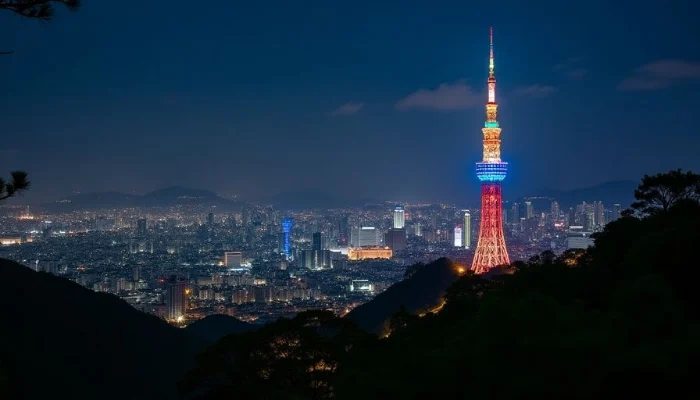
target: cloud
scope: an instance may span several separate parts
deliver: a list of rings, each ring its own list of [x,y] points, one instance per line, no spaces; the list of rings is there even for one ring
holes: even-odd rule
[[[619,83],[618,90],[647,90],[662,89],[696,80],[700,80],[700,63],[681,60],[661,60],[643,65],[636,69],[633,74]]]
[[[580,62],[584,59],[580,57],[570,57],[564,62],[555,65],[552,69],[553,71],[558,72],[570,79],[575,80],[581,79],[588,74],[588,70],[580,66]]]
[[[519,95],[535,97],[544,97],[552,94],[557,91],[557,88],[553,86],[538,84],[534,84],[532,85],[520,87],[515,90],[515,93]]]
[[[484,103],[486,100],[485,96],[479,95],[462,79],[453,83],[443,83],[434,89],[421,89],[411,94],[397,102],[395,106],[398,110],[404,111],[412,109],[421,109],[445,111],[451,111],[467,109]]]
[[[335,116],[348,115],[352,115],[357,113],[363,108],[365,104],[356,102],[347,102],[331,112],[331,115]]]

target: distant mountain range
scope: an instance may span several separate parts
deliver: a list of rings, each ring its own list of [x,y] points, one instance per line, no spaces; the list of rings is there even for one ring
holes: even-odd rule
[[[634,200],[634,191],[638,186],[640,182],[628,180],[612,181],[585,188],[580,188],[566,191],[550,189],[544,189],[538,192],[538,197],[550,197],[558,201],[561,207],[571,207],[577,204],[584,202],[590,203],[594,201],[601,201],[607,206],[617,203],[624,209],[628,207]]]
[[[106,192],[79,194],[67,197],[56,202],[43,204],[43,207],[53,211],[68,211],[78,209],[94,209],[124,207],[164,207],[180,205],[192,205],[217,206],[220,210],[237,211],[246,203],[224,198],[209,190],[187,188],[176,186],[172,186],[141,195],[116,192]],[[639,183],[635,181],[624,180],[608,182],[589,187],[570,190],[542,189],[527,197],[541,197],[557,199],[563,209],[585,202],[601,201],[608,206],[619,202],[623,209],[634,201],[633,193]],[[385,202],[377,199],[360,197],[353,199],[342,198],[319,190],[286,192],[254,200],[259,204],[269,204],[280,210],[293,210],[347,208],[381,204]]]
[[[297,191],[280,193],[269,197],[257,199],[257,203],[270,204],[279,209],[292,210],[317,209],[331,209],[336,208],[359,207],[363,206],[368,203],[376,203],[378,200],[368,198],[346,199],[318,190],[311,190],[307,191]]]
[[[76,209],[94,209],[118,207],[164,207],[180,205],[195,205],[216,206],[223,209],[230,210],[239,210],[243,203],[233,200],[224,198],[211,191],[173,186],[154,191],[143,195],[128,194],[117,192],[106,192],[79,194],[67,197],[56,202],[44,204],[45,208],[57,211],[64,211]]]

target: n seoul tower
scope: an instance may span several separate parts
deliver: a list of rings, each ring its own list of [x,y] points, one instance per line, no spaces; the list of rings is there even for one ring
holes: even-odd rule
[[[471,269],[478,274],[484,273],[496,266],[510,263],[504,238],[502,216],[502,191],[501,182],[505,179],[507,170],[507,163],[501,160],[500,151],[500,138],[501,130],[497,118],[497,105],[495,96],[496,82],[494,65],[493,28],[490,28],[490,47],[488,89],[488,101],[486,105],[486,121],[483,130],[483,160],[476,163],[476,174],[481,183],[481,212],[480,229],[477,246]]]

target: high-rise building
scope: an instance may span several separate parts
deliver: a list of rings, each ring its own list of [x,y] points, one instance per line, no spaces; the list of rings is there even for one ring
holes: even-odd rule
[[[324,238],[321,232],[317,232],[313,234],[312,239],[312,250],[314,250],[319,251],[324,250]]]
[[[392,249],[394,253],[398,251],[406,250],[407,241],[406,243],[406,229],[397,229],[391,228],[387,233],[385,237],[385,242],[388,247]]]
[[[457,225],[454,229],[454,246],[457,247],[462,247],[463,245],[463,229],[462,225]]]
[[[533,218],[534,214],[534,209],[531,201],[525,201],[525,208],[526,213],[525,217],[526,219],[530,219]]]
[[[224,265],[228,268],[240,268],[242,263],[242,253],[239,251],[228,251],[224,253]]]
[[[291,248],[291,240],[290,235],[291,237],[292,221],[289,219],[284,219],[282,222],[282,231],[280,247],[280,253],[284,254],[285,256],[289,257]]]
[[[554,219],[558,218],[560,214],[560,210],[559,203],[555,200],[554,199],[551,203],[551,214],[553,219]]]
[[[465,249],[470,249],[471,247],[472,236],[471,231],[471,215],[469,210],[463,210],[463,245]]]
[[[353,228],[351,234],[351,247],[377,246],[381,245],[381,235],[380,230],[374,227],[360,227],[356,228]]]
[[[172,276],[167,284],[166,295],[166,318],[170,320],[179,321],[183,319],[186,312],[187,298],[187,281],[178,279],[174,276]]]
[[[511,213],[511,219],[512,223],[519,223],[520,219],[519,203],[515,202],[512,206]]]
[[[621,208],[620,204],[616,203],[614,205],[613,203],[612,214],[612,220],[616,220],[616,219],[620,218],[621,214]]]
[[[332,268],[331,250],[304,250],[301,252],[300,263],[301,267],[310,269],[314,270]]]
[[[146,236],[147,232],[147,222],[146,218],[141,218],[137,220],[137,235],[142,236]]]
[[[604,217],[605,211],[604,205],[603,205],[602,201],[595,201],[593,207],[594,205],[594,224],[598,227],[602,227],[604,226],[606,222]]]
[[[481,212],[479,237],[475,254],[471,268],[477,273],[483,273],[496,266],[510,263],[503,232],[502,211],[502,191],[501,182],[505,179],[507,171],[507,163],[501,160],[500,149],[500,140],[501,129],[498,122],[497,113],[498,106],[495,99],[496,81],[494,69],[493,31],[491,27],[490,34],[489,73],[488,82],[488,101],[486,105],[486,121],[483,130],[483,160],[476,165],[477,176],[481,183]]]
[[[396,206],[393,212],[393,228],[396,229],[403,229],[405,226],[405,212],[402,206]]]

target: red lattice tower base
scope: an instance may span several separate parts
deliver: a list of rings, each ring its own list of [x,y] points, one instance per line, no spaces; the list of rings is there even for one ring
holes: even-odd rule
[[[500,182],[482,183],[482,198],[480,230],[477,246],[472,266],[473,271],[480,274],[486,272],[496,266],[510,264],[509,257],[507,251],[503,232],[502,213],[502,201],[501,186]]]

